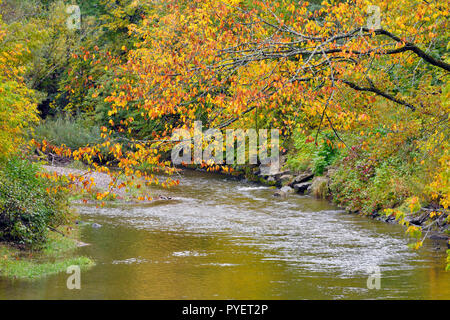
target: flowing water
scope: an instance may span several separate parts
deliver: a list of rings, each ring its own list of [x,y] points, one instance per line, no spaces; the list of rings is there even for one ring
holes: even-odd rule
[[[68,274],[60,274],[35,281],[11,280],[0,279],[0,299],[450,299],[450,272],[444,272],[446,243],[427,241],[421,251],[411,251],[402,227],[347,214],[324,201],[316,200],[306,196],[292,195],[283,199],[272,197],[273,190],[267,187],[238,182],[216,175],[187,171],[181,178],[181,184],[173,189],[156,191],[172,196],[172,200],[136,205],[123,205],[111,207],[79,206],[82,221],[101,223],[102,228],[96,229],[87,224],[81,228],[81,240],[91,245],[78,249],[80,254],[88,256],[95,260],[96,266],[81,273],[81,290],[68,290],[66,284]],[[380,289],[368,289],[368,276],[376,277],[369,268],[380,268]]]

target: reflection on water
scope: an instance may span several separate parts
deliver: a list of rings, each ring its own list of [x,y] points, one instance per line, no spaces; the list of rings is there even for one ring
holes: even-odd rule
[[[444,271],[445,243],[428,242],[423,250],[416,252],[409,249],[401,227],[346,214],[325,202],[297,195],[284,199],[274,198],[270,188],[235,182],[218,176],[187,172],[181,179],[181,185],[168,191],[155,190],[170,195],[173,199],[135,206],[125,205],[99,209],[94,207],[79,207],[82,220],[100,223],[103,227],[96,230],[87,225],[82,227],[82,241],[92,245],[78,249],[81,254],[92,257],[98,265],[81,274],[82,290],[67,290],[66,285],[67,273],[32,282],[0,279],[0,299],[381,299],[450,299],[450,274]],[[368,267],[378,266],[381,271],[381,290],[367,290]]]

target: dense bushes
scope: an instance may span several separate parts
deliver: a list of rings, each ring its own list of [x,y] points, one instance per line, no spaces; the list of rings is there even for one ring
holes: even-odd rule
[[[339,155],[339,151],[337,147],[333,142],[335,139],[334,133],[327,132],[323,134],[321,143],[314,154],[313,163],[313,173],[316,175],[322,175],[326,167],[332,164]]]
[[[292,136],[292,148],[287,159],[287,164],[291,169],[303,171],[309,168],[312,170],[315,175],[323,175],[325,169],[335,161],[339,155],[339,151],[337,147],[334,143],[335,137],[332,132],[324,132],[319,134],[317,141],[317,146],[314,142],[314,137],[307,137],[301,130],[295,130]]]
[[[56,184],[47,179],[42,178],[37,175],[38,171],[38,166],[27,161],[14,157],[5,162],[0,164],[0,241],[5,241],[12,242],[27,247],[39,247],[47,240],[48,226],[58,226],[66,220],[67,202],[64,192],[57,188]]]
[[[352,151],[347,156],[336,162],[335,167],[330,174],[331,180],[330,188],[335,202],[339,205],[351,211],[358,211],[365,214],[369,214],[382,209],[400,206],[407,198],[416,193],[420,193],[420,189],[418,171],[414,164],[411,164],[406,157],[402,158],[394,154],[387,158],[381,159],[376,159],[360,149],[353,147]]]

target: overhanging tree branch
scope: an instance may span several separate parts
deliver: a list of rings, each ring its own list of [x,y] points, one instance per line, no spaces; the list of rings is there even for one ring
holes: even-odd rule
[[[372,92],[385,98],[389,100],[405,106],[409,108],[413,111],[415,111],[416,107],[410,104],[387,93],[382,91],[378,88],[372,85],[369,87],[362,87],[354,83],[347,80],[340,80],[340,81],[356,91],[359,91]]]
[[[447,63],[441,60],[436,59],[430,55],[426,53],[414,44],[413,43],[404,41],[397,36],[386,30],[382,29],[378,29],[373,32],[378,35],[385,35],[399,43],[405,43],[405,46],[397,50],[397,52],[411,51],[415,53],[427,62],[433,65],[441,68],[445,70],[450,72],[450,64]],[[361,28],[365,33],[371,31],[367,28]],[[392,52],[395,53],[395,51]]]

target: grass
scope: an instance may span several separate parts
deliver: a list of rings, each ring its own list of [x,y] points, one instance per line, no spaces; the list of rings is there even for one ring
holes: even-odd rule
[[[59,146],[64,144],[65,145],[73,150],[88,145],[94,145],[98,143],[102,140],[101,137],[100,128],[96,126],[90,126],[84,123],[82,119],[73,119],[69,117],[64,117],[60,116],[55,118],[51,118],[41,121],[40,125],[36,127],[33,133],[33,138],[38,141],[46,140],[52,144]]]
[[[90,258],[82,256],[74,256],[73,252],[77,247],[77,241],[71,237],[64,237],[56,233],[52,233],[44,247],[41,251],[24,251],[8,244],[0,244],[0,276],[14,279],[35,280],[50,275],[66,271],[69,266],[74,265],[78,265],[82,269],[86,269],[96,264]]]

